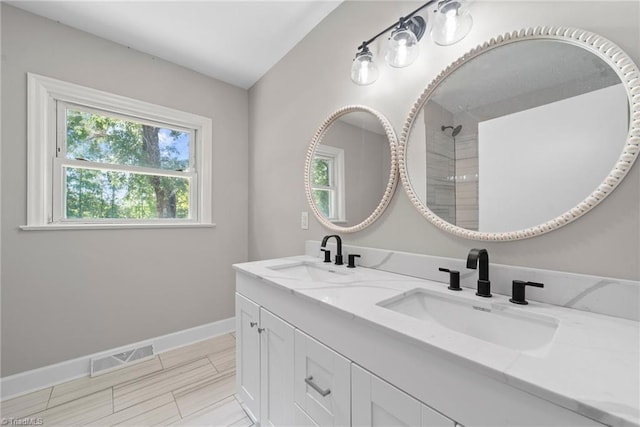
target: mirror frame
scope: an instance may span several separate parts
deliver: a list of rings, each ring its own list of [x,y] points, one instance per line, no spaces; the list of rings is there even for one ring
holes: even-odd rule
[[[434,225],[447,232],[467,239],[487,241],[509,241],[525,239],[541,235],[557,229],[577,219],[593,208],[609,195],[623,179],[631,168],[638,154],[640,143],[640,72],[631,58],[614,43],[594,33],[579,29],[564,27],[535,27],[507,33],[482,44],[463,55],[441,72],[426,88],[413,106],[403,127],[399,147],[399,169],[403,187],[412,203],[421,214]],[[459,68],[479,55],[501,46],[520,41],[521,40],[555,40],[581,47],[603,59],[618,75],[626,90],[630,108],[629,121],[629,129],[626,141],[621,154],[613,168],[598,187],[580,203],[559,216],[539,225],[519,230],[506,232],[485,232],[470,230],[448,223],[432,212],[416,195],[409,179],[405,160],[408,138],[418,113],[441,83]]]
[[[397,149],[398,143],[396,135],[391,124],[387,118],[379,112],[371,108],[361,105],[348,105],[337,110],[326,119],[324,121],[315,133],[308,148],[306,156],[304,174],[304,182],[307,201],[314,215],[322,225],[332,231],[344,233],[350,233],[359,231],[367,227],[379,218],[388,206],[395,191],[398,181],[398,172]],[[343,227],[333,223],[323,216],[313,201],[311,186],[311,170],[315,151],[317,147],[321,142],[327,131],[340,117],[353,112],[362,112],[369,113],[376,117],[384,129],[389,144],[390,154],[390,169],[388,182],[381,200],[375,209],[368,217],[358,224],[347,227]]]

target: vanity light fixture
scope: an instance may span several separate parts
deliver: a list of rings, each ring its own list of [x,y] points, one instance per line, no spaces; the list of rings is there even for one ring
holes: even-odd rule
[[[426,25],[426,21],[420,16],[414,16],[409,19],[400,18],[398,26],[392,32],[388,42],[388,47],[385,59],[390,66],[397,68],[405,67],[412,64],[419,55],[419,48],[418,43],[425,31]]]
[[[419,47],[418,43],[427,30],[428,24],[426,19],[416,14],[430,5],[436,4],[434,26],[430,32],[433,40],[440,45],[449,45],[455,43],[465,37],[471,29],[473,20],[464,4],[467,0],[430,0],[421,6],[371,38],[359,45],[351,69],[351,80],[358,85],[370,85],[376,81],[379,73],[368,45],[384,34],[391,32],[388,42],[385,58],[390,67],[399,68],[405,67],[413,63],[419,54]]]
[[[377,67],[373,60],[373,55],[365,44],[357,54],[355,58],[354,58],[351,70],[351,78],[353,82],[359,85],[369,85],[377,80],[379,72]]]
[[[467,8],[461,0],[451,0],[449,1],[443,1],[438,4],[438,8],[435,12],[435,21],[431,35],[434,42],[439,45],[445,46],[453,44],[464,38],[469,32],[473,24],[473,20]]]

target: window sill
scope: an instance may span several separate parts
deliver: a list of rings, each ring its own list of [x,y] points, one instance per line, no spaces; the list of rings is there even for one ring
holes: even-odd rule
[[[216,223],[165,223],[115,224],[102,224],[94,223],[70,224],[56,223],[58,224],[36,225],[27,225],[18,227],[22,230],[27,231],[48,231],[71,230],[97,230],[120,229],[157,229],[180,228],[216,228]]]
[[[332,219],[328,220],[334,224],[347,224],[348,222],[349,221],[345,219],[343,220],[330,220]]]

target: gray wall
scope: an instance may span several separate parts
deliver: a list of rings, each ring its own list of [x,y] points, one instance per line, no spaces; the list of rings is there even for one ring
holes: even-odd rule
[[[365,104],[385,114],[399,133],[410,109],[422,91],[441,69],[478,44],[498,35],[527,27],[543,25],[561,25],[582,28],[596,32],[615,42],[640,65],[640,6],[638,2],[592,1],[478,1],[471,3],[475,26],[467,38],[454,46],[440,47],[425,39],[421,44],[421,53],[416,63],[404,69],[394,70],[382,65],[380,78],[373,86],[361,87],[352,84],[348,77],[351,61],[360,42],[373,35],[416,6],[415,2],[369,2],[347,1],[339,7],[258,82],[250,91],[250,182],[249,247],[251,259],[261,259],[303,253],[305,239],[320,239],[326,232],[316,221],[310,220],[310,230],[300,230],[300,212],[307,209],[302,178],[306,147],[318,125],[337,108],[350,104]],[[640,166],[636,165],[617,189],[602,203],[582,218],[552,233],[523,241],[485,243],[466,240],[449,235],[427,222],[414,208],[400,187],[396,193],[388,211],[371,227],[359,233],[344,236],[347,243],[450,257],[463,258],[471,247],[487,247],[492,262],[640,280]],[[381,62],[380,44],[375,44],[373,51]]]
[[[233,296],[235,279],[230,264],[247,260],[247,224],[248,92],[167,62],[19,10],[3,3],[2,8],[2,314],[2,377],[16,373],[234,316]],[[26,72],[32,72],[209,117],[213,119],[213,217],[217,228],[54,231],[19,231],[18,226],[26,224]]]

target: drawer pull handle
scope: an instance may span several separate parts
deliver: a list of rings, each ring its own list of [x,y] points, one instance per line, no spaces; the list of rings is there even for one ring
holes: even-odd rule
[[[263,328],[259,328],[257,329],[258,333],[261,333],[265,331],[267,329]]]
[[[259,322],[250,322],[250,326],[251,328],[255,327],[258,323]]]
[[[314,377],[310,376],[306,378],[305,379],[305,383],[315,390],[317,392],[323,397],[327,396],[331,393],[331,389],[326,389],[324,390],[318,386],[318,385],[313,382],[313,378]]]

